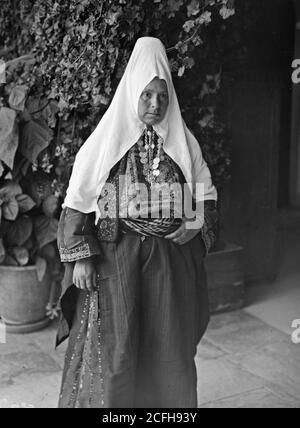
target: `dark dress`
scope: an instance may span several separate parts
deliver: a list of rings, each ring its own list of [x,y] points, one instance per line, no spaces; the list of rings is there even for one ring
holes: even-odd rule
[[[62,212],[59,224],[58,242],[61,258],[66,267],[61,301],[62,314],[57,337],[57,346],[69,335],[69,341],[63,374],[59,407],[130,408],[143,407],[170,408],[197,407],[196,370],[194,360],[197,346],[207,327],[209,316],[207,286],[203,260],[215,238],[216,208],[214,201],[206,201],[205,206],[205,223],[201,231],[188,243],[181,246],[159,236],[145,236],[133,230],[122,227],[122,221],[117,219],[94,225],[94,214],[85,214],[67,207]],[[75,260],[93,256],[98,275],[97,289],[92,292],[79,290],[71,283]],[[108,180],[113,181],[127,167],[126,155],[112,171]]]

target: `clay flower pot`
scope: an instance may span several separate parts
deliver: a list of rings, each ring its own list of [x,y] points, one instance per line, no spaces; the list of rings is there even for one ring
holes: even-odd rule
[[[50,276],[47,271],[40,283],[38,280],[36,266],[26,266],[22,267],[8,266],[0,265],[0,315],[6,326],[7,333],[29,333],[40,329],[48,325],[50,321],[46,314],[46,307],[49,299],[50,291]]]

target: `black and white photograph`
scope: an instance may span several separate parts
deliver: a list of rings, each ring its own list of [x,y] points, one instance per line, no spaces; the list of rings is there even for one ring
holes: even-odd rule
[[[300,0],[0,0],[0,408],[97,408],[99,423],[200,423],[201,409],[232,408],[300,408]]]

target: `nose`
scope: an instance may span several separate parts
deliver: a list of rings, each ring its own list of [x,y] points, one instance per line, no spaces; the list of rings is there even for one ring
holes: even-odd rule
[[[157,95],[153,95],[153,97],[151,99],[151,109],[155,112],[157,112],[159,110],[160,106],[159,97]]]

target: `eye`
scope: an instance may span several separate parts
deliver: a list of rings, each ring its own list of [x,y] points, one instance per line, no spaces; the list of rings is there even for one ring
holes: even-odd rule
[[[143,92],[141,98],[142,96],[142,99],[146,101],[146,100],[150,99],[152,95],[151,93],[146,91],[147,92]]]
[[[160,96],[161,100],[166,101],[168,100],[168,93],[164,93],[160,94]]]

